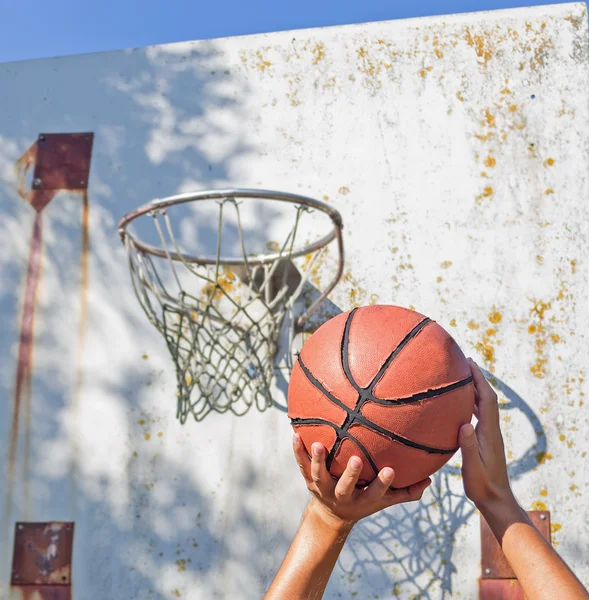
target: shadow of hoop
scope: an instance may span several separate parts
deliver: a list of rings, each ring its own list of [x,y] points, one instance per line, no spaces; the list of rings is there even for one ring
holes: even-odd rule
[[[454,546],[457,531],[468,522],[476,508],[465,496],[461,480],[461,468],[448,464],[432,476],[432,483],[421,502],[394,507],[363,520],[355,527],[344,549],[326,592],[326,598],[348,597],[355,592],[358,598],[387,597],[393,596],[418,598],[422,600],[443,600],[453,596],[452,577],[458,570],[453,560]],[[515,481],[538,465],[538,458],[547,452],[546,434],[539,419],[530,406],[514,389],[487,370],[481,370],[498,394],[500,411],[517,411],[526,419],[533,429],[535,437],[533,442],[523,455],[508,463],[508,472],[511,480]],[[312,333],[325,321],[344,311],[327,298],[319,312],[310,324],[308,333]],[[284,401],[274,401],[274,406],[283,412],[287,412],[286,401],[288,386],[287,373],[276,369],[276,385]],[[305,292],[313,299],[320,293],[309,284]]]
[[[447,465],[432,476],[432,484],[421,502],[393,507],[359,523],[353,532],[338,564],[338,568],[329,589],[333,597],[339,597],[338,593],[354,591],[354,584],[357,580],[364,597],[390,597],[392,587],[393,596],[412,597],[429,600],[450,598],[453,594],[452,577],[458,568],[452,559],[456,534],[460,527],[466,524],[476,510],[464,494],[461,481],[460,468]],[[516,480],[539,464],[536,457],[546,452],[547,444],[545,432],[537,416],[527,402],[508,385],[487,371],[482,371],[499,394],[501,411],[520,411],[534,429],[535,440],[522,456],[508,465],[509,478]]]

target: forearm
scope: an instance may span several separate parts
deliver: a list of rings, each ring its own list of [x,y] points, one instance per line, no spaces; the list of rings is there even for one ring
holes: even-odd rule
[[[327,584],[342,548],[352,527],[352,524],[329,523],[323,518],[319,516],[310,504],[307,508],[297,534],[279,571],[273,583],[265,596],[265,600],[316,600],[322,597]]]
[[[495,500],[480,509],[499,542],[506,557],[523,589],[526,598],[533,600],[553,600],[563,598],[570,600],[588,600],[589,594],[552,547],[542,536],[533,525],[525,512],[512,496],[505,500]]]

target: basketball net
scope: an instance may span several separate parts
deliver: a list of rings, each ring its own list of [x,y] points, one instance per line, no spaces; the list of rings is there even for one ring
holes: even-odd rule
[[[315,264],[326,250],[326,246],[313,250],[304,256],[304,268],[298,269],[292,261],[301,214],[310,210],[309,206],[293,204],[294,214],[293,225],[281,244],[274,242],[267,244],[272,253],[262,257],[249,254],[241,223],[240,205],[234,197],[228,196],[215,201],[218,207],[216,256],[201,264],[182,253],[166,208],[156,208],[144,213],[151,218],[161,245],[159,254],[154,256],[151,247],[141,243],[124,227],[121,234],[127,253],[134,291],[147,317],[164,338],[175,366],[177,382],[177,417],[183,424],[191,413],[198,422],[211,412],[243,414],[254,404],[261,412],[272,405],[271,386],[274,375],[274,362],[281,328],[287,314],[292,342],[296,320],[292,313],[294,303],[299,296]],[[223,223],[228,211],[233,211],[239,240],[240,256],[226,263],[221,255]]]

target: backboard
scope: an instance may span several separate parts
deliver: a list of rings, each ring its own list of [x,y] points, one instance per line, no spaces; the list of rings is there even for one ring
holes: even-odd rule
[[[0,419],[1,495],[0,596],[10,587],[15,522],[75,523],[71,579],[80,597],[159,599],[260,598],[278,568],[308,498],[291,453],[291,428],[284,410],[288,371],[277,369],[271,410],[243,415],[211,415],[202,423],[176,421],[176,375],[162,337],[148,324],[135,298],[117,226],[120,217],[155,198],[207,189],[262,188],[309,196],[334,207],[343,217],[346,260],[342,279],[315,315],[308,331],[339,312],[368,303],[392,303],[415,308],[446,327],[464,349],[484,366],[500,394],[508,460],[515,491],[525,509],[550,510],[554,543],[588,585],[589,570],[581,550],[589,544],[585,512],[589,482],[586,402],[589,274],[588,269],[588,36],[585,4],[564,5],[270,34],[0,65],[3,110],[0,116]],[[395,508],[360,524],[347,544],[325,597],[476,598],[480,573],[480,522],[462,493],[458,455],[437,476],[420,505]],[[35,174],[41,134],[93,134],[74,165],[84,185],[55,172],[73,167],[66,147],[50,175],[57,184],[48,191]],[[271,211],[244,210],[244,226],[262,248],[283,233],[284,217]],[[332,248],[312,269],[298,309],[309,307],[334,277],[338,258]],[[213,213],[185,219],[183,238],[193,251],[213,247],[216,222]],[[322,230],[312,215],[308,243]]]

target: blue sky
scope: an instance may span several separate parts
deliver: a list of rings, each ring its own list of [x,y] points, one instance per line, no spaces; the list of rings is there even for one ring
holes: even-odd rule
[[[408,0],[278,0],[167,0],[46,0],[12,1],[8,0],[0,6],[0,62],[127,48],[178,41],[221,37],[256,33],[442,14],[447,14],[535,5],[565,3],[553,0],[549,2],[518,0]]]

